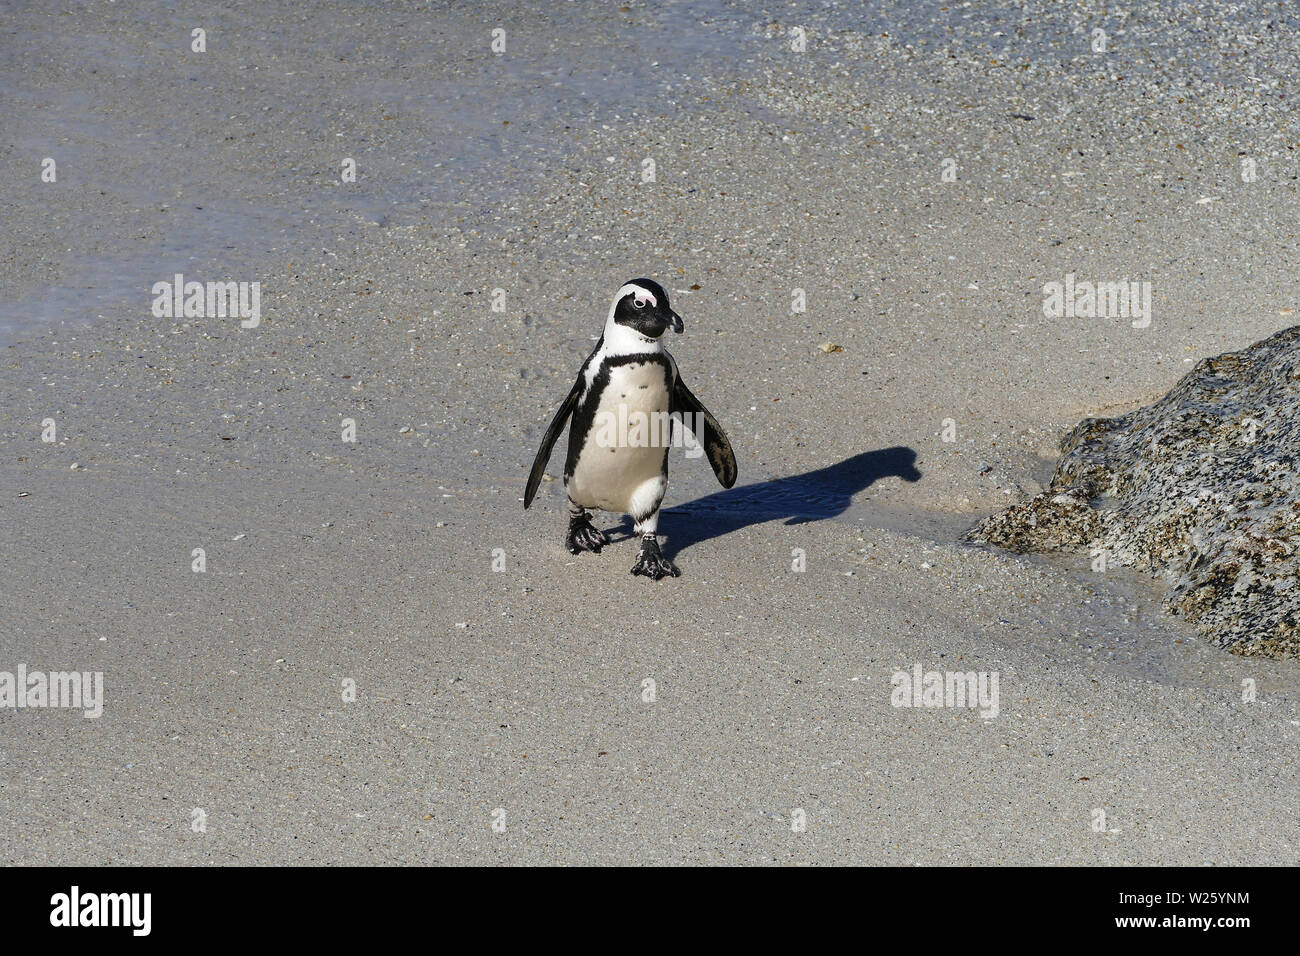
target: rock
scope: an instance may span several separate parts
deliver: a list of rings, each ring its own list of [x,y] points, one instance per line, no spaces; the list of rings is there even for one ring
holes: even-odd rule
[[[1166,609],[1187,619],[1216,644],[1243,656],[1300,658],[1300,329],[1297,325],[1240,351],[1201,361],[1160,401],[1114,419],[1086,419],[1066,435],[1049,489],[980,522],[964,538],[1020,552],[1102,550],[1107,566],[1127,566],[1167,578]]]

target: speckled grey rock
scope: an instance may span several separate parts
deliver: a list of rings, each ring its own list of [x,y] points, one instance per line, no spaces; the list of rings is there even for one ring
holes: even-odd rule
[[[1185,616],[1216,643],[1244,656],[1300,657],[1300,479],[1296,468],[1300,442],[1300,325],[1283,331],[1242,351],[1203,360],[1160,401],[1115,419],[1086,419],[1067,434],[1049,490],[984,520],[967,534],[967,539],[1021,552],[1090,549],[1109,566],[1126,566],[1167,576],[1170,584],[1165,603],[1170,612]]]

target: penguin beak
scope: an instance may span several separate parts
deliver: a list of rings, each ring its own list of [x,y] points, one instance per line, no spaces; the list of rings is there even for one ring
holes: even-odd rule
[[[674,332],[679,334],[683,332],[684,326],[681,317],[674,311],[669,308],[668,313],[671,327]]]

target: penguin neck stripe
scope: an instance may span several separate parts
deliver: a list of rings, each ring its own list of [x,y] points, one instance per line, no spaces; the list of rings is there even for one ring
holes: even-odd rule
[[[610,321],[601,350],[601,356],[607,358],[627,355],[643,357],[661,355],[666,351],[662,338],[656,339],[650,338],[628,327]]]

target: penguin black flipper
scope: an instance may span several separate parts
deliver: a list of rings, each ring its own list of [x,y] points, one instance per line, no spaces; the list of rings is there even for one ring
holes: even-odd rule
[[[543,437],[527,482],[524,501],[525,511],[531,505],[543,476],[555,443],[566,425],[583,390],[584,376],[581,371],[572,388],[550,423]]]
[[[704,434],[694,436],[703,446],[709,461],[722,487],[730,489],[737,479],[737,463],[727,435],[716,419],[689,389],[678,374],[675,380],[671,401],[671,412],[680,416],[690,414],[698,417],[696,421],[702,420]]]

